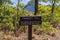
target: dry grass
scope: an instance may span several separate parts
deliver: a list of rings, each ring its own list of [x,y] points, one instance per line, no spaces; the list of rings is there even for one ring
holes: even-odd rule
[[[0,40],[28,40],[28,32],[26,30],[26,33],[23,32],[18,34],[20,35],[17,37],[14,35],[14,32],[9,32],[5,33],[2,31],[0,31]],[[54,35],[56,36],[53,36],[45,34],[38,34],[40,35],[35,34],[35,32],[33,32],[32,39],[35,40],[60,40],[60,30],[58,30],[58,32]],[[36,33],[37,33],[38,32],[36,32]]]

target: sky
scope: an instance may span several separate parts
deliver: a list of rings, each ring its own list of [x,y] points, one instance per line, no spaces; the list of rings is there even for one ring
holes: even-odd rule
[[[15,6],[17,4],[18,0],[12,0],[13,4],[14,2],[13,6]],[[22,0],[21,2],[25,4],[26,4],[31,0]]]
[[[11,0],[14,4],[11,6],[15,6],[17,4],[18,0]],[[25,4],[26,4],[31,0],[22,0],[21,2]],[[44,5],[49,5],[50,3],[49,2],[45,3],[43,2],[39,2]]]
[[[33,13],[35,9],[34,6],[29,6],[31,7],[28,6],[24,9],[32,12],[33,10]],[[11,5],[15,7],[18,1],[19,0],[12,0],[13,4],[14,5]],[[26,4],[25,5],[31,0],[23,0],[19,2]],[[39,2],[39,4],[45,5],[49,5],[51,3],[49,2],[45,3],[43,2]]]
[[[15,6],[17,4],[18,0],[12,0],[13,4],[14,2],[13,6]],[[22,0],[21,2],[25,4],[26,4],[31,0]],[[41,2],[41,4],[46,5],[51,4],[49,2],[45,3]]]

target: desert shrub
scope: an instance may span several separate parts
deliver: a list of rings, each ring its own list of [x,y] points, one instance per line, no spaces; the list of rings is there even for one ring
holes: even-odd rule
[[[52,32],[52,33],[56,33],[58,31],[49,23],[51,22],[42,22],[42,25],[36,25],[33,27],[37,30],[43,31],[41,32],[43,33],[47,33],[45,34]]]

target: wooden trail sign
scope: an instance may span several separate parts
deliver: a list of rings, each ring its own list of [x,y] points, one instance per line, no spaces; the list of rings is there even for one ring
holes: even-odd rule
[[[42,24],[40,23],[42,23],[41,16],[21,16],[20,18],[19,25],[28,25],[28,40],[32,40],[32,25]]]
[[[19,25],[32,25],[41,24],[42,20],[41,22],[41,16],[21,16],[20,19]]]
[[[34,0],[35,2],[35,13],[34,14],[35,16],[21,16],[20,18],[19,25],[28,25],[28,40],[32,40],[32,25],[42,24],[41,16],[37,16],[36,15],[38,11],[38,0]]]

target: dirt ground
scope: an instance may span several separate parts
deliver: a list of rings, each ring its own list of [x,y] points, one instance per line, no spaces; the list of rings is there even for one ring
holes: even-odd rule
[[[18,37],[14,36],[13,32],[10,32],[10,34],[8,33],[5,34],[5,33],[1,31],[0,34],[0,40],[28,40],[28,34],[26,30],[26,33],[22,32],[23,33],[20,33]],[[33,32],[32,39],[33,40],[60,40],[60,30],[58,30],[55,36],[47,35],[48,34],[44,34],[40,35],[42,34],[38,35]]]

